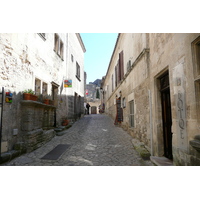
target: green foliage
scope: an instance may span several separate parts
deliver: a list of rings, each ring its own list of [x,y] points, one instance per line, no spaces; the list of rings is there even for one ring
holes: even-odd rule
[[[24,90],[23,93],[35,94],[33,93],[35,92],[31,89],[27,89],[29,90]]]
[[[99,89],[97,89],[96,94],[96,98],[99,99],[100,99],[100,96]]]

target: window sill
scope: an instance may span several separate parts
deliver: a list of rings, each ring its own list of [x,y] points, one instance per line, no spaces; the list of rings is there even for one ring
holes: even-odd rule
[[[76,75],[76,78],[80,81],[82,80]]]
[[[54,49],[55,54],[63,61],[64,61],[63,57],[61,57],[61,55]]]
[[[46,40],[45,36],[39,33],[37,34],[45,41]]]

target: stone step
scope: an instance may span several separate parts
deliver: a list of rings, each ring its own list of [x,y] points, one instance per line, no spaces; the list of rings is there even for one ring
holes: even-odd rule
[[[57,127],[59,128],[55,128],[54,131],[59,132],[63,131],[65,129],[63,128]]]
[[[62,136],[63,134],[65,134],[65,130],[69,128],[73,125],[70,124],[66,126],[62,126],[55,129],[54,129],[56,131],[56,134],[57,136]],[[57,131],[56,130],[57,130]]]

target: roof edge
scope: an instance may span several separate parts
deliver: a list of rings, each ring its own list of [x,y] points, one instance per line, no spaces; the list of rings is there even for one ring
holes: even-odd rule
[[[113,52],[109,63],[107,71],[105,77],[106,78],[109,70],[110,68],[111,63],[116,49],[119,39],[119,38],[121,34],[122,33],[119,33],[117,38]]]
[[[75,33],[78,39],[84,53],[86,52],[86,48],[85,47],[82,39],[80,33]]]

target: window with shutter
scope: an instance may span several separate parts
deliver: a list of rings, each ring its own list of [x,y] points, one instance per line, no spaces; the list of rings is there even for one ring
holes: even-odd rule
[[[119,54],[119,62],[120,76],[120,80],[122,80],[124,76],[124,57],[123,59],[124,55],[123,57],[123,52],[122,50]]]
[[[59,47],[59,38],[58,34],[55,34],[54,37],[54,50],[58,55]]]
[[[117,87],[117,65],[115,68],[115,87]]]
[[[64,53],[64,44],[57,33],[55,33],[54,36],[54,50],[61,59],[64,60],[64,55],[63,57]]]
[[[62,41],[60,39],[60,56],[62,60],[63,58],[64,46]]]
[[[121,71],[119,63],[119,59],[118,61],[117,68],[118,79],[117,83],[119,84],[120,80],[121,80]]]
[[[80,82],[80,67],[78,63],[76,61],[76,77]]]

